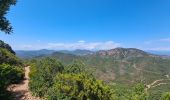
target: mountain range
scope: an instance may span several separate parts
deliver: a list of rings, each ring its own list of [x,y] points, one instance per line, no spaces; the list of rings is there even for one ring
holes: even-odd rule
[[[83,50],[79,49],[70,51],[72,50],[61,50],[57,51],[59,50],[53,50],[43,49],[41,50],[17,50],[15,51],[17,56],[21,58],[31,58],[40,56],[44,55],[48,55],[53,53],[56,52],[68,54],[72,54],[78,56],[82,56],[89,55],[97,53],[103,53],[101,52],[105,53],[103,52],[107,53],[104,51],[106,51],[108,50],[91,51],[92,50]],[[155,55],[166,57],[170,57],[170,51],[156,51],[150,50],[144,51],[140,50],[140,52],[145,52]],[[117,51],[118,49],[121,50],[121,48],[116,48]],[[135,50],[135,48],[131,48],[131,50]],[[132,55],[134,54],[129,54]],[[108,52],[109,51],[110,51],[109,49]]]
[[[31,58],[40,59],[46,57],[52,57],[57,59],[61,61],[63,64],[68,65],[72,64],[75,60],[80,62],[88,69],[92,72],[95,77],[102,80],[106,82],[118,84],[128,85],[133,84],[137,82],[142,82],[146,84],[146,86],[150,86],[150,84],[152,85],[153,83],[158,85],[158,86],[149,90],[151,91],[155,89],[159,89],[159,84],[163,84],[160,91],[157,91],[157,92],[170,90],[170,86],[165,84],[170,84],[170,60],[169,56],[164,56],[143,51],[138,49],[132,48],[114,48],[116,49],[106,50],[93,51],[85,50],[77,50],[73,51],[63,50],[59,51],[49,50],[29,51],[16,51],[16,53],[19,57],[24,58]]]
[[[122,82],[126,80],[125,77],[129,80],[130,79],[135,82],[137,80],[143,80],[143,79],[147,81],[147,83],[153,81],[154,79],[148,77],[163,77],[167,74],[170,73],[170,59],[168,59],[168,57],[156,55],[138,49],[132,48],[114,48],[116,49],[107,50],[93,51],[85,50],[81,50],[69,51],[65,50],[59,51],[49,50],[29,51],[16,51],[16,53],[19,57],[24,58],[33,58],[52,57],[58,59],[62,62],[66,64],[70,64],[71,63],[75,60],[79,60],[83,62],[86,66],[90,68],[95,69],[95,75],[106,81],[111,81],[115,80],[120,81]],[[160,74],[155,74],[155,73],[159,73]],[[147,78],[145,79],[146,76]]]

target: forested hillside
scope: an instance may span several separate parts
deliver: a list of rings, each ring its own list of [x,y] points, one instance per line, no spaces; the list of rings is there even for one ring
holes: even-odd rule
[[[79,62],[75,62],[71,65],[65,66],[60,62],[53,58],[44,58],[36,60],[31,60],[29,63],[31,64],[30,81],[30,85],[29,83],[30,89],[34,95],[51,100],[61,100],[59,99],[66,100],[64,99],[71,100],[100,100],[118,100],[122,99],[126,100],[130,99],[135,100],[144,100],[148,98],[147,92],[145,90],[145,86],[140,83],[135,85],[131,88],[125,87],[127,86],[121,87],[118,86],[120,85],[112,84],[107,84],[105,83],[101,80],[96,79],[89,70],[83,64]]]
[[[0,41],[0,98],[1,100],[5,100],[12,99],[11,95],[10,94],[7,90],[7,87],[11,84],[18,83],[23,79],[24,75],[23,65],[19,58],[18,59],[15,55],[15,52],[12,50],[10,46],[2,41]]]
[[[49,55],[38,57],[31,61],[33,64],[32,70],[33,72],[29,75],[32,79],[31,83],[31,90],[37,95],[43,97],[47,95],[50,99],[52,94],[51,89],[42,90],[42,88],[48,87],[52,88],[53,84],[57,84],[60,86],[63,86],[60,84],[65,84],[65,88],[71,91],[63,94],[61,94],[66,96],[67,93],[77,93],[70,90],[74,85],[66,87],[70,84],[65,83],[66,79],[63,79],[66,76],[67,80],[77,76],[78,77],[83,77],[89,79],[92,77],[96,80],[101,80],[104,86],[111,88],[107,90],[110,92],[110,96],[114,97],[108,99],[114,100],[113,98],[124,98],[129,99],[134,97],[127,91],[133,91],[133,88],[129,88],[128,86],[134,87],[139,85],[142,92],[143,93],[136,97],[139,100],[139,98],[145,98],[153,100],[160,100],[163,93],[165,92],[169,92],[170,88],[169,86],[170,82],[169,76],[170,70],[169,63],[170,65],[170,59],[166,59],[159,56],[153,55],[137,49],[131,49],[117,48],[112,50],[104,51],[100,51],[93,54],[82,56],[78,56],[70,54],[57,52]],[[46,84],[48,86],[42,86],[44,85],[39,86],[38,83],[44,83],[46,79],[43,79],[38,81],[39,77],[43,76],[43,74],[47,77],[54,77],[56,75],[58,81],[55,81],[55,79],[47,79],[51,82]],[[56,68],[57,73],[52,71],[48,69],[55,69],[55,65],[61,68],[59,72]],[[88,77],[79,75],[79,73],[83,73],[89,75]],[[62,82],[65,82],[59,84],[61,80],[60,78],[60,74],[62,75]],[[125,94],[117,97],[119,92]],[[50,90],[50,94],[46,93],[42,92]],[[71,80],[68,82],[78,82],[74,79],[75,81]],[[58,96],[54,98],[58,98],[61,91],[57,94]],[[51,68],[46,69],[47,65]],[[48,73],[49,73],[53,76],[48,76]],[[126,88],[125,91],[123,91],[123,88]],[[45,58],[49,56],[51,58]],[[41,72],[41,75],[37,74]],[[96,84],[95,80],[93,84]],[[81,90],[85,92],[87,90]],[[77,99],[80,97],[74,97]],[[67,95],[69,97],[71,95]],[[55,91],[59,90],[52,90]],[[47,72],[46,71],[51,71]],[[70,75],[71,72],[71,77]],[[85,80],[80,80],[83,81]],[[102,97],[97,97],[100,98]]]

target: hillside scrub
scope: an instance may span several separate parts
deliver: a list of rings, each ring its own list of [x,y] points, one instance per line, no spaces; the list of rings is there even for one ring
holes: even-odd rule
[[[12,66],[8,64],[1,64],[0,67],[0,98],[2,99],[9,98],[9,95],[7,94],[8,92],[6,91],[7,87],[11,84],[15,84],[20,82],[23,78],[24,76],[22,68],[14,66]]]
[[[162,100],[170,100],[170,92],[165,92],[162,96]]]
[[[12,49],[10,45],[1,40],[0,41],[0,48],[3,48],[7,50],[13,54],[15,55],[15,53]]]
[[[20,58],[18,58],[13,54],[11,52],[4,48],[0,48],[0,64],[6,63],[12,65],[22,65],[21,61],[18,59]]]
[[[133,86],[133,88],[121,88],[119,89],[118,85],[111,85],[107,84],[102,81],[97,79],[86,71],[87,69],[80,64],[82,63],[75,62],[72,64],[68,66],[63,66],[58,60],[51,58],[42,58],[44,59],[40,59],[31,61],[31,71],[29,75],[30,77],[30,81],[29,85],[30,89],[34,95],[50,100],[120,100],[124,97],[124,100],[131,100],[129,99],[138,100],[146,100],[148,96],[145,90],[145,86],[141,84]]]
[[[37,96],[42,97],[45,95],[48,90],[48,88],[52,86],[54,83],[53,84],[53,79],[56,75],[58,73],[62,72],[64,69],[63,65],[59,62],[53,59],[49,58],[44,58],[46,59],[43,59],[39,61],[38,60],[36,64],[35,62],[35,66],[31,66],[31,71],[29,75],[30,76],[30,80],[29,87],[32,92]]]
[[[19,59],[19,58],[16,57],[15,54],[9,45],[4,43],[2,44],[1,40],[0,43],[0,99],[6,100],[10,99],[10,94],[7,90],[7,88],[9,85],[18,83],[23,79],[24,75],[24,71],[22,67],[23,64],[22,63]]]

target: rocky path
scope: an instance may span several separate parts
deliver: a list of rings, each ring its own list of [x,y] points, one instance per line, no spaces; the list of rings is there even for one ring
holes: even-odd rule
[[[29,75],[30,69],[29,68],[31,67],[27,66],[29,67],[25,67],[25,78],[22,82],[18,84],[14,84],[9,87],[8,90],[11,91],[13,96],[14,100],[42,100],[39,98],[35,97],[31,95],[31,93],[28,88],[29,79]]]

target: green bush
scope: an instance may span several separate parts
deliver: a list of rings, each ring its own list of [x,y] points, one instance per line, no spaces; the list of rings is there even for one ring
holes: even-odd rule
[[[4,43],[4,41],[0,40],[0,48],[2,48],[6,49],[11,53],[15,55],[15,52],[14,52],[9,44]]]
[[[21,61],[13,54],[6,49],[0,48],[0,64],[7,63],[5,64],[16,65],[22,65]]]
[[[50,89],[49,90],[47,94],[47,98],[50,100],[58,100],[58,98],[64,99],[79,100],[109,100],[111,95],[111,93],[108,86],[106,85],[101,81],[94,79],[96,78],[89,77],[85,74],[84,73],[74,74],[69,74],[65,73],[63,74],[57,74],[54,80],[55,81],[53,87]]]
[[[64,69],[63,65],[58,61],[54,59],[50,58],[46,58],[42,59],[36,62],[36,64],[31,64],[33,65],[35,65],[31,67],[31,71],[29,75],[30,76],[30,80],[29,87],[30,89],[33,93],[34,94],[41,97],[45,95],[49,87],[51,87],[53,84],[53,79],[56,75],[58,73],[62,72]]]
[[[170,92],[165,92],[167,93],[163,93],[162,98],[162,100],[170,100]]]
[[[0,66],[0,98],[6,98],[4,97],[6,94],[6,88],[11,84],[20,82],[23,78],[24,77],[23,70],[21,68],[13,66],[7,64],[3,64],[1,65]]]
[[[149,100],[148,98],[148,94],[145,90],[145,88],[143,84],[142,83],[139,83],[129,86],[122,85],[118,84],[110,85],[110,87],[112,94],[112,100]]]
[[[139,84],[136,84],[133,88],[131,92],[130,97],[132,100],[147,100],[148,96],[145,90],[145,86],[141,83],[137,83]]]
[[[70,65],[65,67],[58,61],[52,58],[42,58],[44,59],[32,60],[30,61],[31,67],[31,71],[29,75],[30,76],[30,80],[29,87],[32,92],[34,95],[42,97],[49,100],[148,100],[148,96],[145,90],[145,86],[142,84],[137,84],[131,88],[126,88],[116,85],[113,87],[106,84],[99,80],[95,79],[92,75],[93,74],[89,74],[88,69],[81,62],[77,62],[77,61]]]

